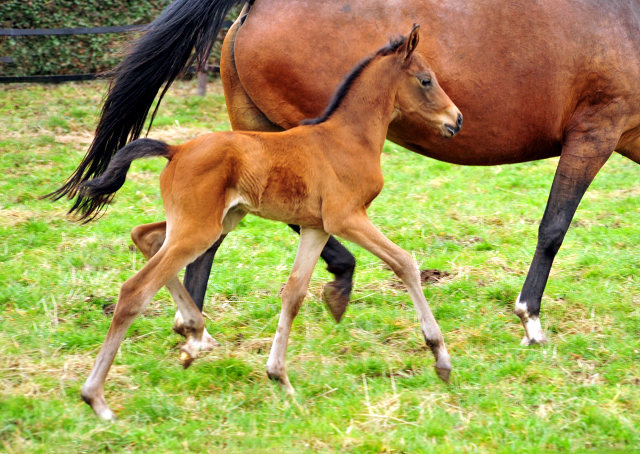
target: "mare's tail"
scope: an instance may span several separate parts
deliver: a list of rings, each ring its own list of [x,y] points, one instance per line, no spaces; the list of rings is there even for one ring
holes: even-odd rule
[[[99,214],[101,209],[111,201],[115,193],[122,187],[126,180],[126,175],[133,161],[140,158],[158,156],[171,158],[171,147],[162,141],[144,138],[133,141],[117,152],[100,177],[80,183],[78,193],[84,198],[89,210],[81,216],[81,220],[88,222]]]
[[[110,73],[112,79],[96,130],[96,135],[84,159],[62,187],[46,196],[57,200],[63,197],[76,198],[69,212],[79,212],[82,219],[89,221],[108,203],[110,197],[88,198],[83,191],[79,191],[80,184],[105,172],[113,155],[130,141],[139,137],[156,95],[162,89],[158,102],[159,104],[172,82],[197,59],[199,63],[205,62],[228,11],[242,0],[175,0],[147,29],[146,33],[136,42],[124,60]],[[157,112],[157,105],[151,120]]]

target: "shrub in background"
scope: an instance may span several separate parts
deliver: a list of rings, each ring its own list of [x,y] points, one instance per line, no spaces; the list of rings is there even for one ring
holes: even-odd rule
[[[108,70],[116,66],[122,58],[121,52],[125,44],[137,36],[135,32],[118,34],[37,36],[0,37],[0,56],[13,58],[14,64],[0,63],[0,74],[9,76],[14,75],[41,75],[97,73]],[[30,29],[77,28],[101,27],[148,24],[152,21],[172,2],[170,0],[0,0],[0,28]],[[237,16],[238,9],[234,11],[231,17]]]

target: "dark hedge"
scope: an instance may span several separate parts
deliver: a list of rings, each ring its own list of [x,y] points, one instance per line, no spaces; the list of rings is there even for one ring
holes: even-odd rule
[[[0,57],[12,57],[16,64],[0,63],[0,75],[43,75],[97,73],[113,68],[121,59],[121,52],[125,44],[137,35],[134,33],[110,34],[95,35],[0,37]],[[172,0],[58,0],[54,1],[40,0],[0,0],[0,28],[35,29],[100,27],[144,24],[151,23]]]

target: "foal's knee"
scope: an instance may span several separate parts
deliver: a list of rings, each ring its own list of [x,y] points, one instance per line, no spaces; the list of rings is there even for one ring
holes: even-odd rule
[[[119,319],[124,319],[137,316],[143,311],[145,300],[147,296],[145,291],[138,283],[134,275],[134,277],[126,281],[121,287],[114,314],[114,322]]]

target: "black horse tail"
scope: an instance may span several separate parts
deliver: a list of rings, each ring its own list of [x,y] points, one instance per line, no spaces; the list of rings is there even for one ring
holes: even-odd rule
[[[87,198],[79,189],[80,184],[103,173],[115,153],[129,142],[139,137],[156,95],[163,88],[158,100],[158,105],[173,81],[196,60],[200,66],[206,61],[225,17],[231,8],[243,0],[175,0],[147,29],[145,33],[134,45],[123,61],[109,74],[112,79],[96,130],[95,138],[83,160],[61,188],[45,196],[57,200],[65,196],[71,199],[77,197],[68,213],[79,212],[82,219],[92,220],[111,197]],[[150,120],[156,116],[157,105]]]
[[[172,150],[169,145],[161,141],[145,138],[133,141],[117,152],[100,177],[80,183],[78,192],[85,200],[86,211],[82,213],[80,220],[88,222],[100,214],[101,209],[112,201],[114,194],[125,184],[126,176],[132,162],[137,159],[145,157],[161,156],[170,159]]]

